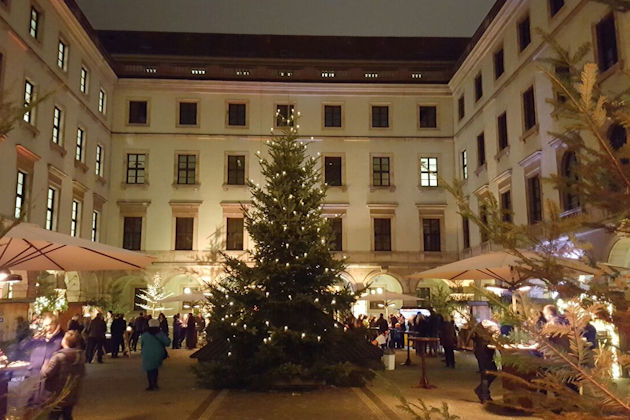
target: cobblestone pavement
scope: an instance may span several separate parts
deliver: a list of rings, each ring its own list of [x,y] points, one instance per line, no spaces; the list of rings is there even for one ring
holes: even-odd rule
[[[105,359],[105,363],[88,365],[88,373],[80,400],[75,410],[75,420],[153,420],[170,419],[183,420],[206,419],[245,420],[303,420],[311,419],[358,420],[407,419],[411,418],[398,408],[400,395],[411,401],[421,398],[428,404],[438,406],[444,401],[448,403],[452,414],[459,415],[462,420],[473,420],[516,419],[510,416],[499,416],[488,412],[478,403],[472,389],[477,385],[476,363],[471,354],[456,353],[458,368],[454,370],[444,368],[439,358],[428,359],[428,378],[437,388],[429,390],[413,388],[419,378],[419,366],[397,366],[395,371],[380,372],[375,380],[366,388],[330,388],[318,391],[299,393],[281,392],[255,393],[240,391],[215,391],[197,388],[191,367],[197,362],[188,358],[190,352],[186,350],[169,351],[171,356],[160,371],[160,390],[155,392],[145,392],[146,380],[140,366],[139,353],[134,354],[131,359]],[[497,380],[493,387],[495,395],[500,394],[501,384]],[[401,351],[397,356],[399,362],[404,361],[405,354]],[[413,362],[419,361],[412,355]]]

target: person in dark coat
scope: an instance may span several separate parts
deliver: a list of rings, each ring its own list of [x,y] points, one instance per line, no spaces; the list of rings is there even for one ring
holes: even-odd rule
[[[447,320],[442,323],[440,333],[440,341],[443,347],[446,360],[446,367],[455,368],[455,360],[454,351],[457,346],[457,336],[454,324]]]
[[[138,316],[134,319],[133,332],[131,342],[132,347],[135,352],[137,349],[137,343],[141,335],[147,330],[148,326],[148,320],[144,317],[144,313],[140,312]]]
[[[126,322],[124,319],[122,314],[117,314],[112,322],[111,327],[111,336],[112,358],[117,358],[120,347],[122,346],[122,351],[125,351],[124,339],[123,339],[126,328]]]
[[[389,330],[389,325],[386,319],[384,319],[384,315],[381,313],[379,316],[378,320],[376,322],[376,326],[378,327],[379,331],[380,334],[384,333],[384,332]]]
[[[178,313],[173,316],[173,333],[172,348],[175,349],[180,349],[181,347],[182,333],[182,324],[180,318],[180,314]]]
[[[189,349],[194,349],[197,344],[197,339],[196,320],[195,316],[191,313],[189,313],[187,318],[186,331],[186,347]]]
[[[87,328],[87,343],[86,354],[87,362],[91,363],[94,356],[95,349],[96,350],[98,363],[103,363],[103,357],[105,342],[106,338],[105,338],[107,326],[100,311],[91,322]]]
[[[159,326],[161,331],[168,337],[169,333],[168,323],[166,317],[162,312],[158,316]]]
[[[490,390],[490,386],[497,377],[490,372],[497,371],[497,367],[494,361],[494,357],[495,349],[490,346],[492,336],[498,332],[498,326],[490,324],[484,326],[484,323],[480,323],[475,328],[472,334],[473,348],[473,353],[477,359],[480,370],[481,380],[480,384],[474,390],[481,403],[491,400]]]
[[[62,348],[54,353],[49,361],[42,371],[42,378],[44,381],[44,387],[47,392],[48,401],[54,402],[54,407],[49,415],[49,420],[57,420],[61,418],[68,420],[72,420],[72,411],[78,400],[80,390],[82,381],[85,374],[85,354],[81,347],[81,337],[76,330],[72,330],[65,333],[62,340]]]
[[[71,330],[77,331],[81,333],[83,329],[83,325],[80,322],[80,316],[79,314],[75,314],[68,322],[67,327],[67,331],[73,331]]]

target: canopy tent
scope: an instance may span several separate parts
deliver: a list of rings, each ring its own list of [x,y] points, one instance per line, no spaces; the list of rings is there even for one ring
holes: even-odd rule
[[[75,271],[128,270],[140,270],[145,268],[155,259],[151,256],[91,241],[44,229],[30,223],[20,223],[9,230],[0,240],[0,269],[11,270],[31,270],[35,271],[46,270]]]
[[[517,267],[523,265],[521,258],[505,251],[497,251],[483,254],[461,260],[421,272],[412,274],[409,278],[416,279],[436,278],[450,280],[478,280],[495,279],[510,284],[518,280],[518,272]],[[615,268],[599,264],[591,266],[580,261],[567,258],[555,257],[557,263],[578,273],[590,275],[613,274]],[[540,257],[535,252],[522,250],[521,253],[527,258],[534,260]]]
[[[170,296],[160,301],[165,303],[172,302],[188,301],[192,302],[204,300],[207,296],[202,293],[197,292],[193,293],[182,293],[184,294]]]

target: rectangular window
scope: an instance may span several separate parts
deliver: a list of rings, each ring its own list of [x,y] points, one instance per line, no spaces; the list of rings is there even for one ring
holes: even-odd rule
[[[24,107],[28,106],[32,103],[35,98],[35,87],[30,81],[26,80],[25,82],[24,99]],[[26,112],[25,112],[23,117],[24,121],[30,124],[34,124],[34,112],[32,109]]]
[[[81,93],[87,94],[88,93],[89,83],[89,71],[83,66],[81,67],[80,78],[80,89]]]
[[[36,39],[39,39],[41,14],[36,8],[32,7],[31,6],[31,10],[29,22],[29,32],[30,36]]]
[[[146,154],[130,153],[132,154],[127,154],[126,177],[126,184],[145,184]]]
[[[81,162],[85,161],[84,160],[85,140],[85,133],[83,129],[78,127],[77,131],[77,135],[75,153],[75,160]]]
[[[533,86],[524,92],[522,97],[523,103],[523,109],[524,127],[526,131],[532,128],[536,125],[536,117],[535,104],[534,91]]]
[[[527,179],[528,186],[529,212],[529,220],[530,224],[533,224],[542,221],[542,202],[541,191],[540,176],[535,176]]]
[[[57,194],[57,190],[49,186],[47,193],[46,219],[46,223],[45,225],[46,229],[51,230],[56,230],[57,221],[56,216]]]
[[[502,47],[501,49],[495,52],[493,58],[494,66],[494,70],[495,80],[499,78],[504,72],[505,71],[504,56],[504,51]]]
[[[227,171],[227,185],[245,185],[245,155],[229,155],[227,162],[228,166]]]
[[[342,218],[336,217],[338,218],[329,218],[328,220],[330,224],[331,228],[331,241],[330,246],[331,244],[330,251],[343,251]]]
[[[338,128],[342,127],[342,109],[341,105],[324,105],[324,127],[333,127]]]
[[[104,155],[103,148],[101,145],[97,145],[96,147],[95,164],[95,173],[98,177],[102,177],[103,175],[103,167]]]
[[[499,150],[502,150],[508,147],[508,135],[507,122],[506,113],[504,112],[498,117],[497,122],[497,130],[498,142]]]
[[[191,125],[196,126],[198,122],[197,122],[198,104],[195,102],[179,102],[179,125]]]
[[[61,40],[60,41],[59,39],[58,44],[57,65],[61,70],[66,71],[67,69],[68,45]]]
[[[99,241],[100,233],[100,213],[97,211],[93,211],[92,215],[91,232],[91,240],[95,242]]]
[[[123,248],[130,250],[141,250],[142,228],[142,217],[124,217],[123,226]]]
[[[421,187],[438,187],[438,159],[435,157],[421,157],[420,182]]]
[[[523,51],[531,42],[531,35],[530,20],[529,15],[522,20],[518,24],[518,37],[519,51]]]
[[[606,71],[618,62],[618,52],[616,34],[614,15],[611,13],[596,25],[596,35],[597,55],[598,65],[601,72]]]
[[[129,109],[128,124],[139,124],[146,125],[148,120],[148,105],[147,101],[129,101],[128,105]]]
[[[247,110],[247,105],[244,103],[228,103],[228,126],[236,126],[245,127],[247,124],[246,114]]]
[[[420,128],[437,128],[437,106],[419,106],[419,124]]]
[[[15,203],[15,207],[14,218],[18,219],[26,212],[27,188],[28,175],[26,172],[18,170],[17,175],[16,196]]]
[[[391,251],[391,219],[387,218],[374,218],[374,251]]]
[[[276,107],[276,127],[282,127],[293,126],[294,124],[293,117],[294,119],[294,105],[284,105],[278,104]]]
[[[487,209],[485,206],[481,206],[479,212],[480,220],[481,224],[479,227],[481,243],[486,242],[489,240],[489,236],[487,228],[486,228],[488,224],[488,218]]]
[[[71,221],[70,232],[71,236],[77,237],[80,236],[80,228],[81,210],[82,206],[80,201],[76,200],[72,200],[71,217]]]
[[[477,151],[478,167],[479,167],[483,166],[486,162],[485,141],[485,136],[483,132],[477,136]]]
[[[197,159],[196,155],[188,154],[178,154],[177,157],[177,184],[187,184],[191,185],[196,183],[196,167]]]
[[[226,235],[226,250],[244,250],[244,218],[227,218]]]
[[[54,144],[61,145],[62,143],[63,112],[61,109],[55,106],[53,110],[53,118],[52,137],[51,139]]]
[[[423,241],[424,251],[429,252],[440,252],[441,250],[440,220],[441,219],[422,219],[423,229]]]
[[[334,157],[328,156],[324,158],[324,162],[325,170],[324,169],[325,183],[329,186],[342,186],[342,157]]]
[[[464,249],[470,248],[470,232],[469,219],[466,217],[462,217],[462,221],[463,241],[463,245]]]
[[[464,118],[465,114],[465,100],[464,95],[463,95],[459,97],[458,102],[458,120],[462,120]]]
[[[372,160],[373,186],[378,187],[390,187],[390,157],[373,157]]]
[[[462,179],[466,180],[467,178],[468,180],[468,163],[467,152],[468,151],[464,150],[461,153],[461,161]]]
[[[176,217],[175,236],[175,250],[193,250],[193,238],[194,222],[194,218],[190,217]]]
[[[99,92],[98,106],[98,110],[101,114],[105,114],[106,112],[106,92],[102,89],[100,89]]]
[[[371,106],[372,123],[371,127],[376,128],[389,128],[389,106]]]
[[[475,78],[474,82],[475,90],[475,100],[478,101],[482,98],[483,94],[483,85],[482,76],[480,72]]]
[[[500,193],[500,202],[502,214],[502,221],[512,223],[512,209],[511,194],[510,190]]]
[[[549,0],[550,15],[553,17],[554,16],[559,12],[564,5],[564,0]]]

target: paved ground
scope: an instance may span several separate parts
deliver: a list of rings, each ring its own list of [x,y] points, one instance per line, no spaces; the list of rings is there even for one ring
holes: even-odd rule
[[[427,363],[429,380],[437,388],[429,390],[414,388],[419,379],[419,366],[397,366],[396,370],[380,372],[372,383],[364,388],[330,388],[318,391],[301,393],[280,392],[256,393],[237,391],[215,391],[197,388],[192,367],[196,362],[188,358],[190,351],[184,350],[171,351],[160,373],[160,390],[155,392],[145,392],[146,378],[141,370],[139,353],[134,354],[131,358],[112,359],[106,358],[104,364],[92,364],[87,366],[87,375],[81,397],[74,414],[76,420],[183,420],[210,419],[233,420],[306,420],[315,419],[354,420],[406,420],[412,417],[398,409],[400,395],[411,401],[421,398],[429,405],[440,406],[443,400],[448,403],[451,413],[460,416],[461,420],[483,420],[514,419],[515,417],[494,415],[478,403],[472,390],[478,383],[477,367],[473,356],[466,353],[456,353],[458,368],[454,370],[444,368],[440,358],[430,358]],[[497,380],[492,389],[495,397],[500,397],[501,385]],[[405,360],[405,352],[400,352],[397,356],[399,363]],[[418,359],[412,355],[412,360],[417,363]]]

